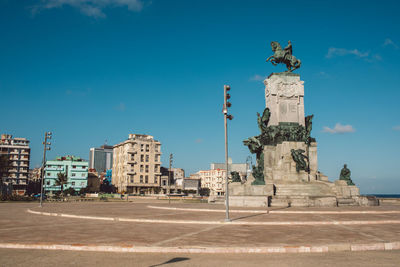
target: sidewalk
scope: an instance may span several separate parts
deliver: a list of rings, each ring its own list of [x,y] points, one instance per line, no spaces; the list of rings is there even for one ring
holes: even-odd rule
[[[35,203],[0,203],[0,247],[76,250],[91,251],[157,252],[182,253],[266,253],[353,251],[374,250],[393,250],[400,249],[400,206],[362,207],[347,207],[323,209],[319,208],[311,209],[298,208],[278,209],[232,209],[230,214],[233,224],[224,223],[225,214],[223,206],[204,204],[167,204],[163,202],[135,203],[137,202],[121,203],[94,202],[96,203],[46,203],[42,209]],[[305,221],[312,224],[297,225]],[[47,215],[37,214],[44,211]],[[179,223],[170,223],[170,221],[179,221]],[[108,220],[95,219],[100,217]],[[73,216],[67,217],[60,214]],[[210,209],[219,211],[203,210]],[[214,222],[209,224],[203,222]]]

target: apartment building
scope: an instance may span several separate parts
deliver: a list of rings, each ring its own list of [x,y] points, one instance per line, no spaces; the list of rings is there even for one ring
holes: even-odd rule
[[[2,171],[2,177],[0,177],[3,183],[7,184],[7,185],[11,184],[13,189],[13,193],[22,195],[25,193],[28,180],[29,167],[30,159],[30,152],[29,141],[25,138],[13,138],[13,136],[8,134],[2,134],[0,142],[0,155],[5,155],[6,158],[9,159],[9,165],[6,171]]]
[[[54,160],[46,161],[45,167],[44,188],[45,193],[53,193],[61,190],[61,186],[56,186],[56,181],[58,178],[58,173],[65,173],[67,176],[67,184],[63,185],[63,190],[67,189],[71,187],[76,191],[78,191],[83,188],[87,187],[88,181],[88,162],[83,160],[79,157],[71,156],[66,156],[62,157],[58,157]]]
[[[117,188],[119,192],[124,192],[138,194],[157,194],[160,189],[160,181],[161,173],[160,169],[161,165],[161,144],[159,141],[155,140],[153,136],[141,134],[129,134],[128,139],[125,141],[113,146],[113,159],[112,184]]]
[[[197,174],[200,179],[202,188],[209,188],[210,190],[210,195],[221,195],[221,196],[225,194],[225,184],[226,170],[222,169],[213,169],[209,170],[202,170],[198,172],[197,173]]]

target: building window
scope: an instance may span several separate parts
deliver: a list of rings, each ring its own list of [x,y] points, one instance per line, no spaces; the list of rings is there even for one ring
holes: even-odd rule
[[[130,181],[132,184],[134,181],[134,180],[131,176]]]
[[[149,152],[149,144],[146,144],[146,152]]]
[[[87,166],[82,166],[82,169],[85,169],[86,167]]]
[[[75,182],[70,183],[73,185],[71,186],[75,186]]]
[[[47,172],[47,176],[51,176],[51,173],[49,172]]]
[[[46,184],[49,185],[50,185],[50,181],[47,181]]]
[[[148,173],[149,171],[149,165],[146,165],[145,168],[145,172]]]
[[[144,155],[141,155],[140,160],[141,158],[141,162],[144,162]]]
[[[146,162],[149,162],[149,155],[146,155]]]
[[[145,178],[145,182],[147,185],[148,181],[148,175],[146,175]]]
[[[154,176],[154,183],[157,184],[157,178],[158,177]]]
[[[77,175],[74,173],[72,173],[71,176],[74,177]]]
[[[75,169],[76,169],[76,165],[72,165],[72,168]]]
[[[141,144],[141,152],[145,151],[144,150],[144,144]]]
[[[144,170],[144,165],[140,165],[140,172],[143,172]]]
[[[166,180],[163,180],[163,186],[166,186]]]
[[[140,183],[143,183],[143,175],[140,175]]]
[[[81,176],[84,177],[85,177],[85,173],[82,173]]]

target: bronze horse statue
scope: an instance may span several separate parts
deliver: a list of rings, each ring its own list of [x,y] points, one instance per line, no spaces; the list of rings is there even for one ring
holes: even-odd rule
[[[288,70],[285,72],[291,72],[297,69],[301,66],[301,61],[294,56],[292,54],[292,46],[290,41],[288,41],[288,46],[283,49],[279,43],[275,41],[271,41],[271,46],[272,50],[275,54],[267,58],[266,62],[270,61],[273,65],[276,65],[280,63],[286,64]]]

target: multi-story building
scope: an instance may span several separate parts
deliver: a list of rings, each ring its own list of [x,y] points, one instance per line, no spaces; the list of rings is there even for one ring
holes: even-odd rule
[[[65,173],[67,176],[67,183],[63,187],[64,190],[71,187],[75,190],[78,191],[83,188],[87,187],[88,179],[88,162],[78,157],[72,156],[65,156],[63,157],[58,157],[54,160],[46,161],[45,169],[44,188],[45,192],[49,192],[52,193],[61,190],[61,186],[56,186],[56,181],[58,178],[58,173]]]
[[[201,182],[201,187],[204,188],[209,188],[210,190],[210,194],[213,195],[224,195],[225,193],[225,184],[226,170],[222,169],[214,169],[216,170],[210,169],[212,170],[202,170],[198,172],[197,173],[200,178]]]
[[[246,175],[248,172],[250,168],[250,164],[246,163],[236,163],[228,162],[229,173],[230,172],[234,172],[234,171],[239,173],[242,175]],[[226,169],[226,163],[211,163],[211,168],[212,170],[221,169]]]
[[[200,171],[196,174],[201,178],[201,188],[210,188],[210,194],[219,195],[225,195],[225,191],[226,163],[211,163],[211,170],[206,170]],[[228,166],[229,170],[228,177],[229,181],[231,178],[231,172],[238,172],[241,178],[242,179],[246,179],[247,174],[249,169],[249,164],[245,163],[236,163],[228,162]]]
[[[138,134],[129,134],[128,140],[113,146],[113,161],[112,184],[117,187],[119,192],[125,192],[139,194],[155,194],[159,192],[160,188],[160,180],[161,174],[160,170],[161,164],[161,143],[152,137],[154,136]]]
[[[28,179],[28,183],[29,181],[36,182],[40,182],[41,178],[41,172],[43,168],[41,166],[40,168],[36,168],[32,169],[29,170]]]
[[[89,161],[89,167],[90,169],[94,169],[99,173],[111,169],[113,164],[112,165],[113,155],[113,146],[103,145],[99,148],[90,148]]]
[[[172,175],[174,180],[181,179],[185,178],[185,173],[184,169],[180,168],[171,168]]]
[[[0,155],[5,155],[9,159],[8,166],[6,171],[2,172],[2,177],[0,177],[3,183],[10,185],[11,184],[13,189],[13,193],[18,194],[25,194],[28,178],[29,167],[30,159],[30,152],[29,141],[25,138],[15,138],[11,135],[6,134],[2,134],[0,142]]]

